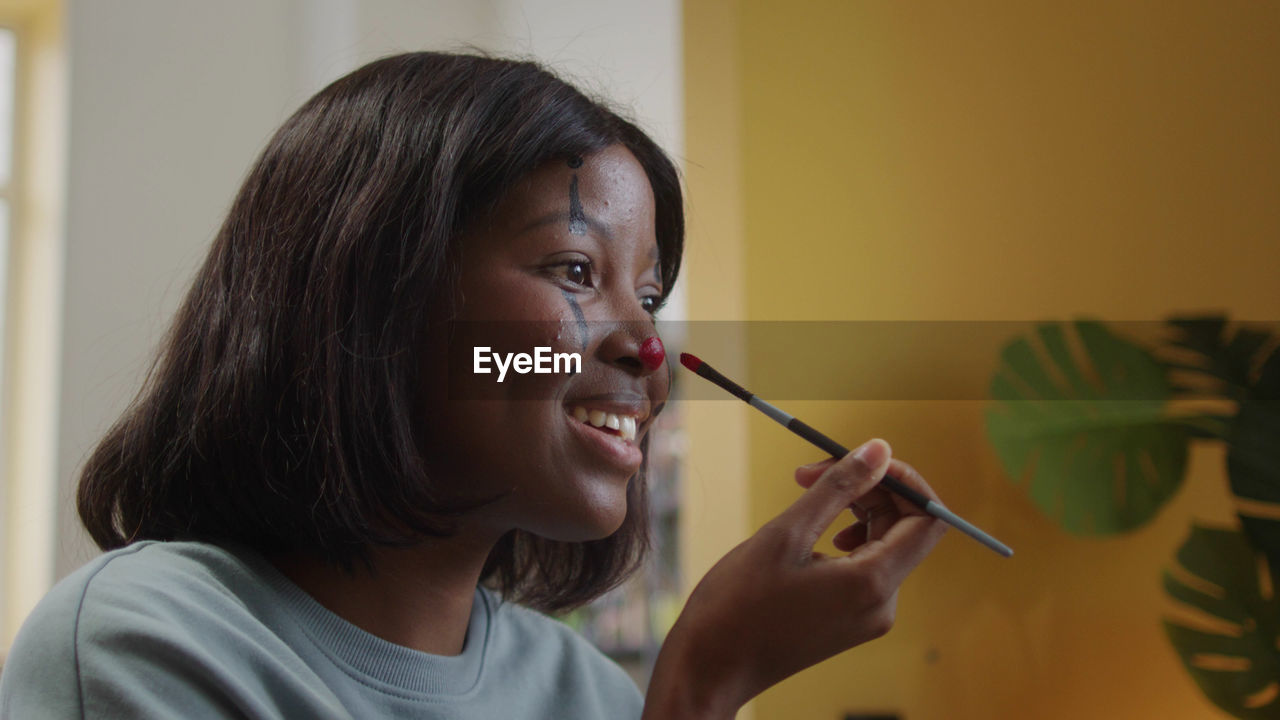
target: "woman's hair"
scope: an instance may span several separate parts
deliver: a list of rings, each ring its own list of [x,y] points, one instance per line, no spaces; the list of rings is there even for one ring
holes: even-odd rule
[[[170,328],[144,389],[91,455],[80,481],[77,507],[97,545],[108,550],[142,539],[232,541],[266,552],[305,552],[350,567],[376,545],[411,545],[425,536],[447,536],[459,516],[476,507],[430,474],[421,453],[424,419],[421,354],[430,312],[453,306],[459,270],[460,239],[470,224],[485,216],[522,177],[549,160],[585,155],[619,143],[643,166],[654,193],[661,276],[668,292],[679,270],[685,225],[677,170],[660,148],[637,127],[534,63],[477,56],[413,52],[376,61],[332,83],[304,105],[277,132],[253,166]],[[627,515],[618,533],[596,542],[561,543],[513,530],[498,543],[483,573],[509,598],[552,611],[580,605],[620,582],[640,564],[649,541],[644,473],[629,485]]]

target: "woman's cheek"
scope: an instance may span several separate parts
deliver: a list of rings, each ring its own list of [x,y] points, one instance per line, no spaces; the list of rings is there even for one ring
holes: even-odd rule
[[[550,338],[549,343],[556,352],[584,354],[586,349],[590,342],[588,327],[584,317],[582,319],[570,312],[561,317],[556,325],[555,334]]]
[[[559,398],[567,378],[581,370],[586,359],[578,346],[575,318],[562,317],[555,320],[504,323],[504,331],[493,333],[491,353],[502,353],[489,364],[497,366],[498,362],[507,368],[504,376],[497,373],[488,376],[496,386],[491,390],[503,397],[520,400],[554,400]]]

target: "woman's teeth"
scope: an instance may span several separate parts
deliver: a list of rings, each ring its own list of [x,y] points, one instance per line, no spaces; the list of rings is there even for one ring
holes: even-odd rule
[[[580,406],[575,406],[572,411],[573,417],[579,421],[597,428],[603,428],[617,431],[618,435],[624,439],[630,441],[635,440],[638,424],[636,417],[605,412],[600,410],[589,410]]]

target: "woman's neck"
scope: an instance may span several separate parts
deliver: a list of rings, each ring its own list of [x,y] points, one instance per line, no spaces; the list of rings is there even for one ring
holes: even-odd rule
[[[475,590],[486,559],[495,542],[459,536],[435,538],[413,548],[372,548],[370,556],[373,572],[360,561],[354,565],[351,572],[317,558],[298,554],[273,556],[268,558],[282,573],[326,608],[354,625],[388,642],[435,655],[456,655],[462,652],[470,619]]]

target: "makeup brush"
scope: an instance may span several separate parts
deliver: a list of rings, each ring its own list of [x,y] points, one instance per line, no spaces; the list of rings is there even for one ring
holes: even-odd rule
[[[800,420],[763,400],[731,380],[692,354],[681,352],[680,361],[685,367],[746,402],[788,429],[838,459],[848,454],[848,449]],[[952,512],[937,501],[931,500],[887,473],[880,482],[880,486],[907,499],[930,515],[940,519],[981,543],[1004,557],[1012,557],[1012,549]]]

